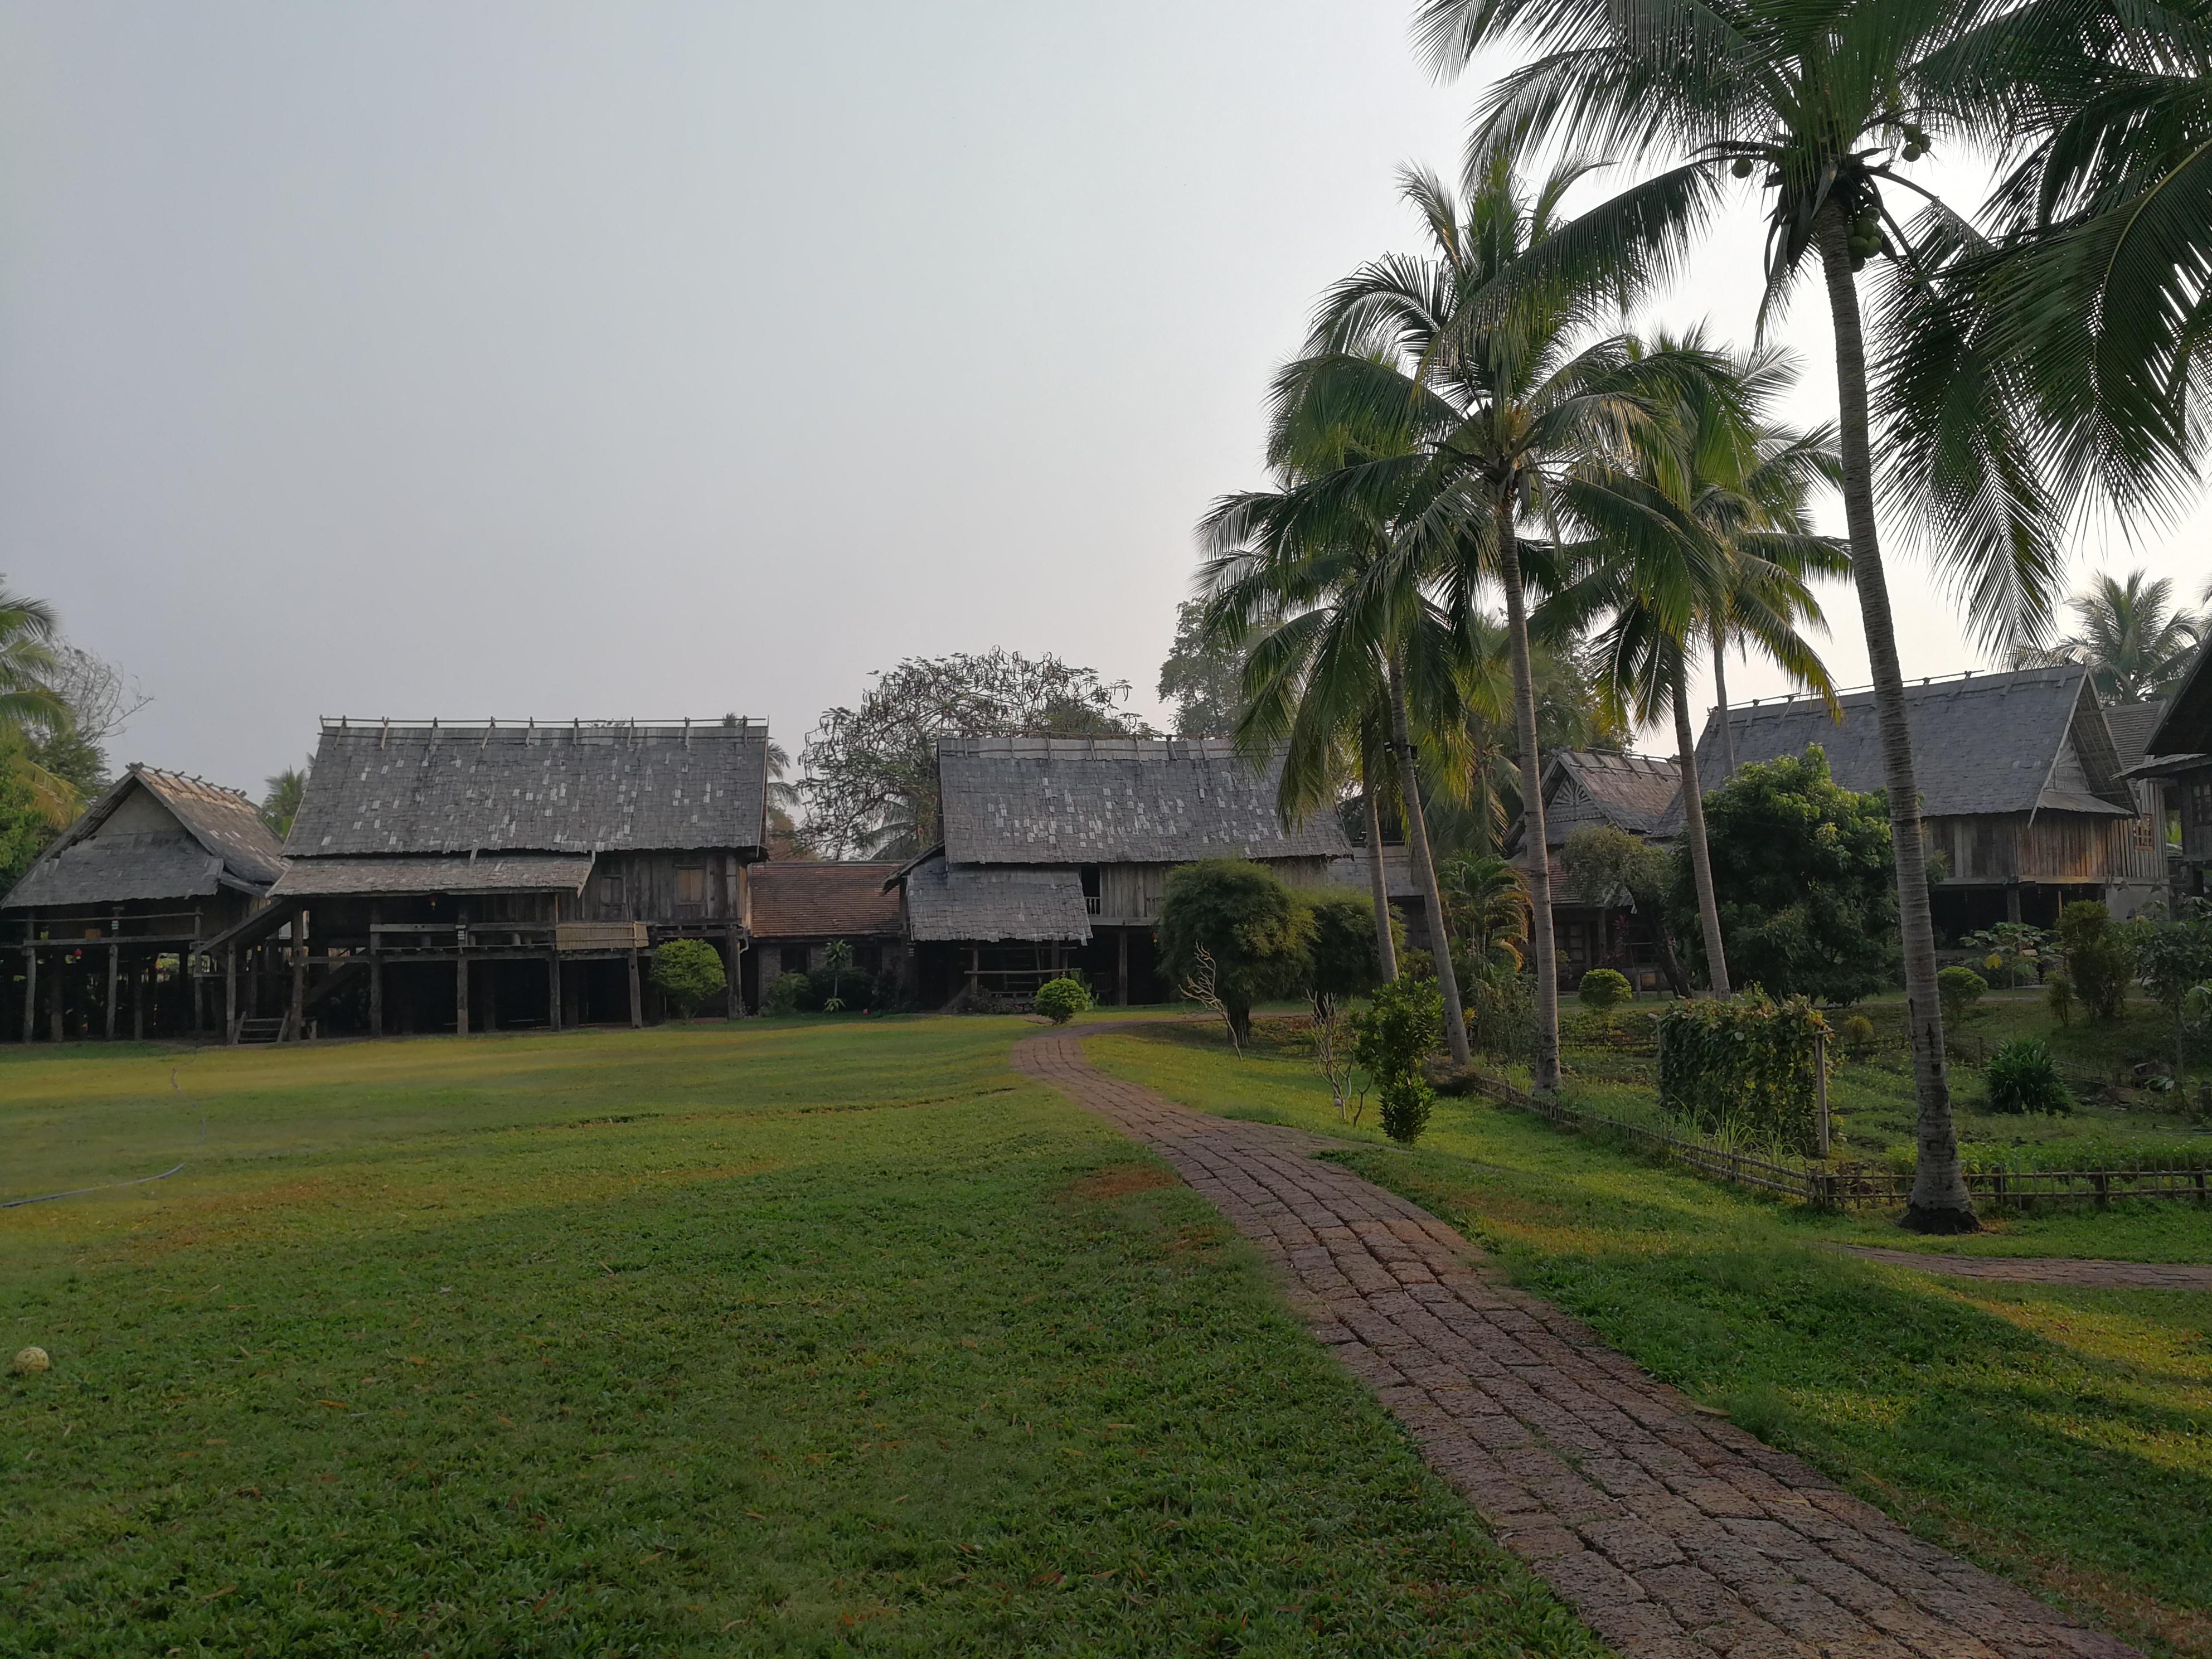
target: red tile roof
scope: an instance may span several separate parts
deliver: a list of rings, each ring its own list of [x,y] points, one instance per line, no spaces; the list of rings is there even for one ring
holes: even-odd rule
[[[899,894],[883,891],[884,884],[902,866],[892,862],[841,863],[792,860],[756,864],[750,872],[753,936],[756,939],[896,937],[901,931]]]

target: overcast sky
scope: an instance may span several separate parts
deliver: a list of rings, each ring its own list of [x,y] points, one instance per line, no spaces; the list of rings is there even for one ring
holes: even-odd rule
[[[1263,390],[1324,285],[1366,256],[1415,244],[1393,176],[1407,160],[1451,170],[1478,82],[1433,84],[1413,58],[1407,0],[1175,0],[1175,3],[532,4],[0,3],[0,566],[13,587],[56,601],[74,641],[125,664],[155,696],[116,754],[249,787],[313,747],[316,716],[765,716],[795,752],[817,714],[902,655],[1006,647],[1056,653],[1132,682],[1148,712],[1201,510],[1214,495],[1256,482]],[[1759,228],[1745,212],[1712,240],[1666,315],[1749,337]],[[1949,605],[1899,550],[1895,585],[1909,674],[1978,665]],[[2209,568],[2203,510],[2183,524],[2084,540],[2076,569],[2143,562],[2198,587]],[[1801,416],[1833,407],[1825,309],[1807,292],[1783,332],[1808,355]],[[1866,677],[1853,602],[1835,591],[1830,660],[1842,683]],[[1778,686],[1743,668],[1742,696]]]

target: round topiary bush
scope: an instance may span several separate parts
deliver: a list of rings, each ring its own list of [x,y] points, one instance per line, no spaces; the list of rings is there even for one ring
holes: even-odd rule
[[[651,977],[653,984],[673,1003],[683,1018],[690,1019],[700,1006],[726,991],[727,979],[719,951],[705,939],[676,939],[663,944],[654,952]]]
[[[1577,993],[1584,1006],[1600,1016],[1608,1015],[1615,1007],[1632,999],[1633,988],[1625,975],[1612,969],[1600,968],[1590,970],[1582,977]]]
[[[1984,1073],[1990,1111],[2014,1115],[2040,1114],[2060,1115],[2072,1110],[2071,1093],[2058,1072],[2046,1043],[2036,1039],[2014,1039],[2001,1044],[1991,1056]]]
[[[1047,1017],[1055,1024],[1066,1024],[1077,1014],[1088,1011],[1092,1006],[1091,995],[1082,982],[1071,977],[1063,976],[1047,981],[1038,990],[1033,1001],[1036,1012]]]
[[[1970,1010],[1989,989],[1987,981],[1972,969],[1960,965],[1943,969],[1937,975],[1937,986],[1946,1030],[1961,1025]]]
[[[1872,1021],[1864,1014],[1853,1014],[1844,1021],[1840,1034],[1845,1049],[1854,1056],[1863,1054],[1871,1048],[1875,1041],[1875,1032]]]

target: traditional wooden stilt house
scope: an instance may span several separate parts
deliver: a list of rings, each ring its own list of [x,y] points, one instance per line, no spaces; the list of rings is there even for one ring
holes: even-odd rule
[[[724,954],[730,980],[728,1012],[737,1012],[750,866],[763,855],[767,736],[763,724],[731,717],[706,722],[391,722],[327,719],[270,910],[210,945],[228,981],[234,957],[282,924],[291,929],[284,1010],[253,1024],[232,994],[225,1004],[233,1038],[299,1036],[316,1028],[372,1033],[560,1026],[613,1019],[641,1025],[658,1007],[643,974],[650,950],[672,937],[702,937]]]
[[[745,957],[744,993],[748,1006],[756,1009],[776,978],[785,973],[806,974],[823,966],[828,947],[841,940],[851,949],[853,969],[873,980],[888,972],[903,986],[910,980],[909,951],[902,928],[898,894],[885,886],[902,866],[894,863],[786,860],[761,863],[750,873],[752,945]]]
[[[1667,837],[1668,818],[1680,789],[1680,764],[1674,758],[1603,750],[1560,750],[1545,758],[1543,791],[1553,927],[1561,987],[1575,987],[1589,970],[1604,966],[1622,972],[1640,989],[1659,989],[1665,976],[1663,934],[1624,891],[1588,891],[1566,871],[1561,854],[1571,835],[1588,827],[1609,827],[1648,842]],[[1506,855],[1526,869],[1522,826],[1517,820],[1507,836]]]
[[[2160,709],[2157,721],[2142,742],[2142,756],[2127,769],[2130,777],[2155,790],[2166,857],[2166,893],[2170,897],[2212,896],[2212,641],[2201,647],[2172,697]]]
[[[1156,972],[1152,933],[1166,877],[1176,865],[1212,857],[1247,858],[1267,864],[1294,884],[1324,885],[1352,849],[1334,815],[1323,812],[1287,829],[1275,810],[1279,764],[1255,769],[1226,739],[967,738],[940,739],[938,753],[945,843],[892,876],[915,951],[915,997],[925,1006],[1023,1001],[1046,979],[1075,968],[1112,1004],[1158,1000],[1171,994]]]
[[[2164,824],[2121,774],[2119,753],[2085,666],[2069,665],[1923,681],[1905,690],[1928,849],[1941,872],[1930,900],[1938,934],[1952,939],[2008,920],[2051,927],[2063,903],[2077,899],[2102,900],[2124,916],[2165,886]],[[1736,763],[1763,762],[1820,745],[1837,782],[1860,792],[1885,787],[1880,736],[1870,691],[1842,696],[1840,726],[1816,696],[1759,701],[1729,711]],[[1697,750],[1699,775],[1708,792],[1723,782],[1717,714],[1708,723]],[[1680,801],[1671,809],[1666,833],[1679,834]]]
[[[203,944],[264,909],[267,893],[285,866],[281,848],[246,796],[197,779],[136,763],[39,858],[0,902],[0,937],[14,936],[13,995],[6,999],[20,1037],[179,1036],[199,1030],[210,1015],[190,969]]]

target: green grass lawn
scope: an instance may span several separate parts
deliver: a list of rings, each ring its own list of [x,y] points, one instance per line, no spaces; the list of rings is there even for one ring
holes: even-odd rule
[[[1390,1150],[1373,1125],[1340,1127],[1324,1086],[1281,1027],[1267,1027],[1250,1057],[1234,1060],[1210,1027],[1093,1037],[1085,1047],[1098,1065],[1203,1109],[1344,1134],[1353,1165],[1452,1222],[1500,1259],[1516,1281],[1576,1312],[1652,1372],[1809,1462],[1927,1535],[1969,1553],[2155,1650],[2212,1655],[2212,1297],[2183,1293],[1960,1284],[1850,1260],[1818,1247],[1840,1242],[1916,1244],[1875,1218],[1823,1216],[1765,1200],[1638,1158],[1510,1108],[1444,1098],[1418,1150]],[[1970,1251],[2212,1260],[2212,1217],[2139,1204],[2095,1215],[2010,1221],[1957,1247]]]
[[[1006,1064],[1021,1022],[975,1019],[748,1024],[235,1051],[92,1047],[0,1053],[1,1200],[185,1167],[170,1180],[0,1212],[0,1351],[44,1345],[52,1371],[0,1379],[0,1651],[72,1655],[1137,1653],[1596,1655],[1601,1649],[1425,1469],[1398,1430],[1291,1319],[1231,1231],[1148,1157]]]

